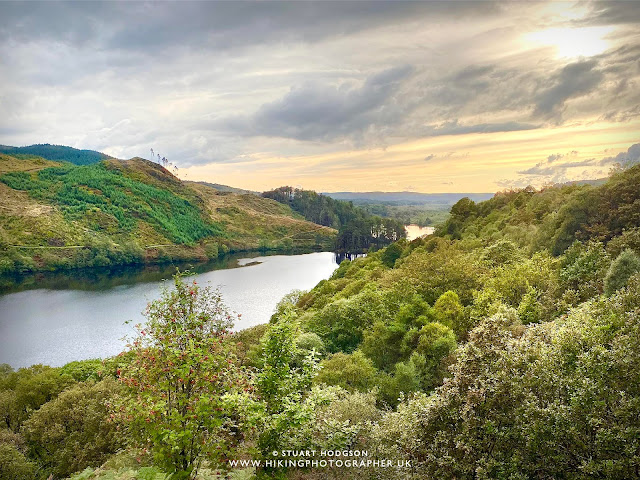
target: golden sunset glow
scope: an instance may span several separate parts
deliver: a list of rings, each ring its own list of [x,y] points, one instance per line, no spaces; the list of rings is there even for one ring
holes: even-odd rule
[[[327,154],[304,157],[281,157],[257,156],[254,160],[244,163],[195,166],[186,169],[187,179],[201,179],[255,190],[277,187],[282,183],[282,178],[288,178],[290,184],[320,191],[345,191],[357,186],[357,191],[396,190],[402,191],[449,192],[483,192],[501,190],[510,186],[521,187],[531,184],[538,187],[549,181],[547,177],[534,178],[517,172],[533,166],[551,155],[576,151],[576,144],[581,147],[570,160],[577,163],[588,159],[610,157],[624,151],[632,144],[638,141],[640,123],[635,122],[624,125],[614,125],[607,123],[596,123],[586,126],[569,126],[557,129],[489,134],[473,134],[421,140],[393,145],[386,148],[358,150],[348,150]],[[604,177],[608,174],[609,166],[582,167],[578,166],[568,172],[573,179]],[[361,165],[361,170],[352,168],[354,164]],[[432,160],[424,159],[433,154]],[[247,170],[253,171],[251,175],[246,174]]]
[[[534,48],[539,46],[554,47],[557,56],[561,58],[568,58],[589,57],[603,53],[610,47],[610,43],[606,38],[609,34],[613,32],[614,28],[609,26],[603,27],[597,27],[567,28],[553,28],[531,33],[525,35],[526,41],[530,42]]]

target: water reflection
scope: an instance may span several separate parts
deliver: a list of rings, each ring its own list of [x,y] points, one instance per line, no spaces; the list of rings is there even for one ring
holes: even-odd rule
[[[229,254],[217,259],[205,262],[171,262],[154,265],[135,265],[99,268],[87,268],[53,272],[41,272],[7,276],[0,276],[0,294],[36,289],[99,291],[116,287],[122,285],[131,285],[150,282],[158,282],[171,277],[178,269],[198,274],[211,271],[243,267],[256,258],[283,255],[276,253],[244,252],[246,253]]]
[[[335,261],[338,265],[343,261],[347,259],[351,261],[356,259],[357,258],[365,257],[367,255],[363,253],[335,253],[334,255]]]

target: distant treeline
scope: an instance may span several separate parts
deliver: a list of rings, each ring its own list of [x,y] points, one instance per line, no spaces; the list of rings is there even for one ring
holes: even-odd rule
[[[265,192],[261,196],[289,205],[294,211],[303,215],[305,219],[321,225],[330,227],[340,230],[336,242],[336,251],[355,253],[365,251],[372,247],[376,249],[389,244],[401,238],[406,238],[406,233],[403,223],[398,220],[371,215],[362,209],[353,205],[353,203],[334,199],[309,190],[295,189],[291,187],[286,186]]]
[[[87,165],[97,163],[103,160],[111,158],[107,155],[93,150],[81,150],[70,147],[64,146],[45,144],[30,145],[32,146],[18,147],[0,145],[0,153],[3,153],[15,156],[18,155],[29,155],[38,156],[53,161],[64,161],[79,165]]]
[[[409,192],[406,191],[402,192],[341,192],[321,193],[337,200],[352,201],[357,205],[374,204],[380,204],[392,206],[421,205],[430,205],[435,207],[442,206],[451,206],[461,199],[466,197],[476,202],[487,200],[493,197],[493,193],[431,193]]]

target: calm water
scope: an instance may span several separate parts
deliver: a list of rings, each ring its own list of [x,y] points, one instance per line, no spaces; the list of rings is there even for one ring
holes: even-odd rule
[[[432,234],[436,228],[432,227],[421,227],[414,224],[404,226],[407,232],[407,239],[410,241],[423,236]]]
[[[15,368],[40,363],[58,367],[73,360],[113,356],[124,348],[123,337],[135,334],[132,325],[145,320],[141,314],[147,303],[159,297],[163,281],[176,271],[174,266],[162,268],[131,268],[105,272],[88,271],[65,275],[36,276],[25,279],[10,292],[0,296],[0,363],[8,363]],[[198,273],[195,277],[200,285],[208,284],[220,288],[227,307],[242,315],[234,328],[239,329],[267,322],[277,303],[284,295],[295,289],[310,289],[323,279],[328,278],[337,266],[334,253],[322,252],[300,255],[282,255],[245,258],[230,257],[220,262],[198,266],[192,270]],[[128,320],[134,320],[130,326],[123,323]]]

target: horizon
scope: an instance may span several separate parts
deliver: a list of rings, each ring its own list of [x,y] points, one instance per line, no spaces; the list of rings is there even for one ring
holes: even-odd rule
[[[118,158],[149,157],[151,148],[179,166],[181,178],[264,192],[285,184],[320,192],[490,193],[508,189],[606,177],[615,164],[631,165],[640,162],[640,92],[634,87],[640,80],[639,8],[632,2],[529,2],[525,3],[477,2],[310,2],[300,3],[206,2],[126,3],[0,2],[0,13],[6,21],[0,28],[0,58],[4,71],[0,83],[0,143],[10,145],[49,143],[99,151]]]

